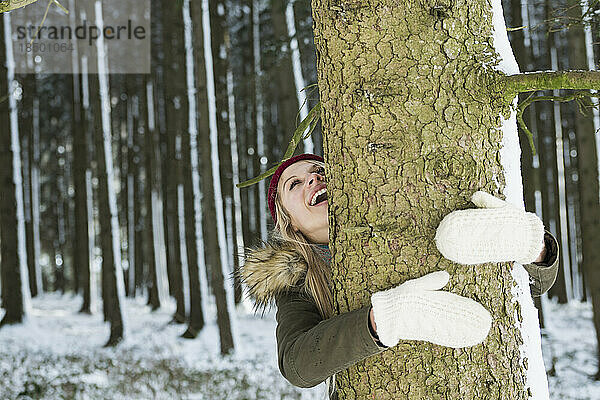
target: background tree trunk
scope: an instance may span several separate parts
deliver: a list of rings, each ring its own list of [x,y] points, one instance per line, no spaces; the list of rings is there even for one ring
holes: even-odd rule
[[[182,181],[181,141],[182,135],[187,134],[188,106],[186,95],[185,62],[182,13],[181,15],[181,3],[164,1],[162,9],[165,59],[165,94],[168,158],[169,162],[167,180],[168,200],[165,205],[168,214],[169,228],[169,239],[172,245],[169,252],[173,282],[173,295],[176,300],[177,307],[173,320],[179,323],[185,322],[185,305],[183,295],[183,287],[181,249],[181,241],[185,239],[180,237],[178,206],[179,202],[179,194],[178,189]]]
[[[102,289],[107,292],[103,294],[105,317],[110,323],[110,336],[105,346],[114,346],[122,340],[124,335],[124,324],[121,306],[124,295],[123,273],[120,256],[120,240],[113,166],[112,151],[112,135],[110,121],[110,102],[108,90],[109,86],[109,76],[106,70],[105,59],[100,58],[99,51],[98,64],[98,74],[93,76],[90,80],[90,93],[99,94],[93,98],[95,127],[95,148],[97,165],[98,185],[98,211],[100,246],[102,250],[102,274],[103,282]],[[98,46],[102,45],[101,41]]]
[[[487,1],[432,2],[415,0],[402,2],[379,1],[335,7],[329,0],[314,0],[313,4],[323,127],[330,196],[330,242],[333,258],[334,302],[337,312],[341,313],[370,304],[370,294],[440,269],[448,270],[451,281],[444,289],[476,300],[492,313],[494,321],[489,335],[482,345],[458,350],[417,341],[406,341],[337,375],[340,399],[410,399],[435,397],[469,399],[528,399],[525,381],[526,368],[520,359],[520,346],[523,341],[519,327],[520,306],[512,292],[514,282],[509,265],[460,266],[440,257],[433,241],[435,230],[442,218],[451,211],[467,207],[470,194],[479,189],[498,195],[504,191],[505,181],[499,154],[502,140],[501,115],[508,117],[509,111],[497,82],[500,74],[488,67],[498,63],[496,51],[492,46],[492,8]]]
[[[19,109],[19,131],[21,139],[21,144],[23,180],[24,212],[29,283],[30,292],[33,298],[41,292],[41,272],[39,264],[39,172],[37,166],[38,159],[34,160],[34,147],[36,151],[39,143],[34,143],[34,100],[37,96],[36,89],[36,74],[20,75],[19,80],[23,89],[23,93]]]
[[[219,223],[223,223],[224,218],[218,218],[219,212],[218,207],[223,207],[220,201],[220,179],[219,175],[217,136],[215,130],[217,125],[215,111],[209,104],[214,98],[214,82],[208,82],[213,79],[212,70],[212,61],[210,45],[206,47],[208,32],[210,32],[210,20],[207,24],[203,20],[204,7],[208,7],[208,1],[193,3],[191,9],[192,19],[196,27],[194,41],[194,48],[196,71],[196,82],[199,120],[198,129],[198,143],[200,155],[200,171],[202,191],[202,227],[206,267],[210,272],[212,292],[216,301],[221,353],[226,354],[233,350],[234,346],[230,311],[223,273],[225,260],[222,256],[221,247],[225,245],[223,235],[219,234]],[[212,94],[209,91],[209,87],[213,88]]]
[[[0,221],[0,278],[2,286],[2,305],[5,310],[5,314],[0,322],[0,326],[7,324],[20,323],[24,319],[30,295],[28,283],[23,208],[22,181],[20,166],[20,151],[18,131],[11,126],[11,114],[16,106],[16,100],[10,87],[14,82],[14,63],[11,67],[12,59],[12,49],[6,45],[10,39],[4,36],[5,31],[4,24],[9,24],[10,19],[8,15],[0,15],[0,100],[0,156]]]
[[[525,209],[530,212],[536,213],[536,202],[535,195],[536,191],[540,190],[538,169],[535,165],[539,166],[539,157],[534,166],[534,156],[526,133],[519,128],[519,140],[521,151],[521,172],[524,197]],[[531,66],[530,48],[525,45],[525,29],[519,29],[509,33],[514,54],[521,71],[531,71]],[[510,7],[510,18],[506,24],[511,27],[519,27],[523,26],[521,0],[510,0],[510,2],[506,1],[504,8]],[[540,322],[540,326],[544,327],[542,304],[540,296],[533,299],[538,312],[538,318]],[[526,112],[523,116],[525,122],[528,127],[531,127],[531,112]],[[518,101],[524,101],[530,94],[521,94]],[[534,142],[538,137],[534,137]]]
[[[584,105],[587,106],[588,115],[577,112],[575,117],[577,134],[577,156],[579,167],[579,196],[580,220],[583,258],[581,264],[589,290],[593,311],[593,319],[598,346],[600,346],[600,248],[597,241],[600,236],[600,212],[598,174],[598,157],[594,129],[594,123],[591,113],[591,103],[589,99],[583,99]],[[570,69],[585,70],[589,69],[587,58],[584,33],[582,24],[573,24],[568,31]],[[569,16],[575,19],[581,18],[582,12],[578,1],[570,0]],[[596,348],[598,360],[600,361],[600,348]],[[600,368],[594,378],[600,380]]]

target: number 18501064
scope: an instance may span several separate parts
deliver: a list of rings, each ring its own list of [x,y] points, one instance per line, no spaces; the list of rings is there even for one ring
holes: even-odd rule
[[[66,52],[72,52],[74,49],[73,44],[64,42],[62,43],[25,43],[21,42],[19,45],[19,51],[22,53],[29,52],[38,53],[48,53],[55,52],[53,53]]]

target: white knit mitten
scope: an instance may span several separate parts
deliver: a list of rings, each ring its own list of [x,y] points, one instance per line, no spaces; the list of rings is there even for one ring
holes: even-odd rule
[[[387,346],[395,346],[399,340],[422,340],[448,347],[457,348],[473,346],[482,342],[486,337],[491,326],[492,318],[490,314],[482,305],[471,299],[448,292],[439,290],[449,282],[449,274],[445,271],[438,271],[426,275],[420,278],[410,280],[392,289],[375,293],[371,296],[371,300],[377,334],[381,342]]]
[[[483,191],[477,191],[472,196],[471,201],[479,208],[455,211],[444,217],[437,229],[435,239],[438,250],[446,258],[459,264],[477,264],[489,262],[497,262],[516,261],[522,264],[532,263],[540,254],[544,246],[544,224],[535,214],[523,210]]]

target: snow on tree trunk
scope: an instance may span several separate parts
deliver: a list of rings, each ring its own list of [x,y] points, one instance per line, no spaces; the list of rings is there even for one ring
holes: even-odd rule
[[[240,181],[240,179],[237,138],[237,131],[235,115],[235,104],[233,74],[230,66],[227,70],[227,89],[229,117],[229,128],[232,164],[233,205],[234,213],[233,217],[235,230],[234,234],[236,238],[235,242],[237,246],[234,249],[233,255],[234,259],[234,268],[239,266],[239,260],[244,258],[244,243],[242,223],[242,207],[241,192],[237,185]],[[234,275],[235,301],[236,304],[243,301],[241,289],[241,283],[238,283],[239,277],[237,273]]]
[[[299,113],[300,117],[300,121],[304,120],[308,114],[308,107],[306,83],[302,72],[302,68],[297,36],[296,35],[295,19],[293,5],[294,7],[295,0],[290,0],[286,6],[285,12],[288,35],[290,38],[289,44],[291,52],[292,66],[296,90],[297,100],[300,107]],[[314,153],[314,144],[312,136],[310,136],[303,141],[304,151],[308,153]]]
[[[222,201],[225,223],[225,228],[227,263],[229,267],[228,274],[232,273],[234,269],[237,269],[238,261],[234,254],[237,247],[237,237],[233,235],[235,228],[234,211],[233,207],[232,160],[230,139],[229,112],[227,80],[227,72],[229,68],[229,30],[226,19],[228,12],[227,6],[223,0],[209,0],[209,7],[211,34],[211,46],[213,58],[213,64],[216,116],[216,124],[218,135],[219,165],[222,195]]]
[[[83,277],[83,302],[80,311],[88,313],[96,311],[98,293],[97,292],[97,264],[94,256],[96,245],[96,237],[94,221],[94,199],[92,181],[92,172],[90,168],[87,168],[85,176],[86,194],[87,222],[88,230],[88,250],[89,258],[88,265],[82,268],[87,268],[89,275]],[[94,118],[90,102],[90,77],[88,73],[88,59],[86,55],[82,55],[81,60],[81,103],[83,120],[85,121],[82,135],[85,136],[86,146],[85,150],[88,158],[94,157],[92,154],[94,139],[93,126],[94,128]],[[96,88],[98,84],[94,84]]]
[[[205,299],[208,295],[206,280],[206,272],[203,261],[201,265],[199,240],[198,236],[201,229],[200,220],[202,211],[200,209],[200,182],[198,167],[197,117],[196,90],[194,79],[194,59],[192,39],[193,30],[190,12],[190,0],[185,0],[183,6],[184,39],[185,49],[187,96],[187,100],[189,104],[188,115],[188,130],[185,134],[184,143],[184,154],[186,197],[188,205],[185,224],[187,247],[188,273],[188,284],[190,307],[188,328],[183,337],[194,338],[205,325]]]
[[[517,72],[507,40],[499,1],[470,0],[448,1],[382,1],[338,6],[327,0],[313,0],[325,151],[330,191],[330,244],[333,256],[334,302],[338,313],[368,305],[372,293],[439,269],[445,269],[452,275],[446,290],[476,299],[493,314],[494,321],[488,338],[478,346],[457,350],[418,341],[403,341],[397,346],[337,374],[337,385],[341,399],[485,398],[504,399],[548,398],[544,372],[536,343],[539,333],[536,323],[537,315],[528,294],[527,276],[519,265],[504,264],[461,266],[442,258],[434,244],[435,229],[443,217],[455,209],[468,207],[471,194],[480,188],[496,195],[505,192],[512,202],[522,206],[519,166],[519,149],[514,116],[503,95],[500,71]]]
[[[25,234],[20,150],[14,74],[15,72],[9,14],[4,14],[0,26],[0,62],[0,120],[0,183],[2,187],[0,194],[0,262],[2,289],[2,306],[6,309],[0,325],[22,322],[30,307],[30,297]]]
[[[211,265],[212,283],[212,288],[215,295],[217,307],[217,322],[219,326],[221,353],[225,354],[234,350],[236,341],[234,335],[235,331],[235,312],[232,285],[224,278],[229,277],[230,272],[228,267],[226,250],[225,223],[223,212],[220,176],[216,106],[214,73],[213,72],[213,56],[211,46],[211,30],[209,4],[207,0],[202,0],[202,24],[204,44],[204,55],[206,78],[206,94],[208,101],[208,112],[209,132],[202,132],[209,135],[210,148],[205,150],[210,151],[210,166],[212,178],[212,199],[215,209],[215,220],[219,253],[219,261]]]
[[[256,128],[255,126],[257,147],[256,150],[260,165],[260,174],[266,172],[267,160],[265,155],[264,132],[263,98],[262,96],[263,88],[262,84],[263,74],[261,63],[260,17],[260,2],[257,0],[252,0],[252,18],[254,73],[255,114]],[[267,213],[266,190],[265,181],[261,180],[258,185],[259,211],[258,215],[260,235],[262,241],[266,241],[268,237],[267,226]],[[250,201],[249,208],[254,211],[254,202]],[[249,220],[254,221],[256,217],[251,214]],[[252,165],[252,157],[250,157],[249,165]],[[252,189],[251,196],[251,200],[255,199],[254,198]],[[247,172],[251,177],[253,171]]]
[[[519,304],[521,316],[515,316],[515,325],[521,332],[523,343],[520,347],[520,362],[526,373],[526,379],[525,386],[534,399],[549,399],[548,384],[541,349],[541,336],[540,332],[538,314],[530,294],[528,274],[522,266],[515,263],[511,272],[517,285],[512,288],[512,294]],[[524,208],[523,182],[521,177],[520,160],[521,151],[515,111],[513,111],[507,120],[503,119],[502,130],[502,147],[500,151],[500,159],[506,182],[504,193],[507,201]],[[493,0],[493,46],[499,57],[497,70],[508,75],[520,73],[508,39],[502,7],[501,0]],[[514,97],[512,105],[516,108],[518,101],[518,97]]]
[[[573,287],[571,279],[572,274],[571,269],[571,262],[569,256],[569,246],[567,212],[566,185],[565,178],[564,150],[563,135],[563,124],[560,106],[560,102],[553,102],[554,127],[555,137],[556,167],[558,187],[558,205],[557,203],[559,223],[561,227],[561,244],[563,245],[561,253],[564,276],[565,288],[565,293],[567,301],[573,299]],[[550,50],[551,62],[551,69],[555,71],[559,70],[556,44],[552,43]],[[554,89],[553,96],[560,96],[559,90]]]
[[[180,236],[178,216],[179,192],[178,186],[183,182],[182,175],[182,154],[181,143],[182,135],[187,135],[188,102],[185,95],[186,89],[184,35],[184,30],[180,4],[169,2],[162,2],[162,22],[164,46],[165,88],[164,92],[166,110],[168,162],[167,189],[167,201],[164,206],[169,215],[168,220],[169,225],[168,238],[173,243],[169,254],[171,266],[171,272],[174,282],[174,296],[177,300],[177,309],[174,319],[179,322],[185,322],[185,317],[183,290],[182,250],[186,239]],[[186,208],[191,207],[187,203]]]
[[[125,294],[123,275],[120,253],[120,239],[117,210],[112,153],[109,88],[109,77],[103,37],[101,34],[97,44],[99,100],[102,131],[96,133],[97,138],[96,142],[99,188],[98,195],[100,218],[100,234],[102,245],[102,267],[108,280],[106,287],[110,298],[108,315],[111,328],[110,336],[107,345],[115,345],[123,338],[125,329],[123,313],[121,308]],[[103,27],[102,6],[102,1],[95,1],[95,22],[98,27]]]
[[[39,160],[34,160],[34,120],[33,115],[34,103],[37,92],[36,78],[35,74],[26,74],[19,77],[22,88],[22,94],[18,110],[19,118],[18,122],[22,145],[21,149],[22,157],[24,211],[28,270],[30,292],[32,297],[36,296],[42,291],[39,261],[39,210],[33,210],[34,196],[39,196],[39,188],[33,185],[39,185],[39,180],[34,178],[34,170],[39,174],[36,164]],[[39,201],[34,203],[39,208]]]

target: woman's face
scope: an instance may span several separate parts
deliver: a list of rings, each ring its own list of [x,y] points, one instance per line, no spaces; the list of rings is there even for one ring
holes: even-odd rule
[[[287,167],[283,172],[278,183],[278,191],[282,204],[287,211],[291,218],[292,225],[296,231],[302,232],[312,243],[328,244],[328,207],[324,168],[309,161],[302,160]]]

